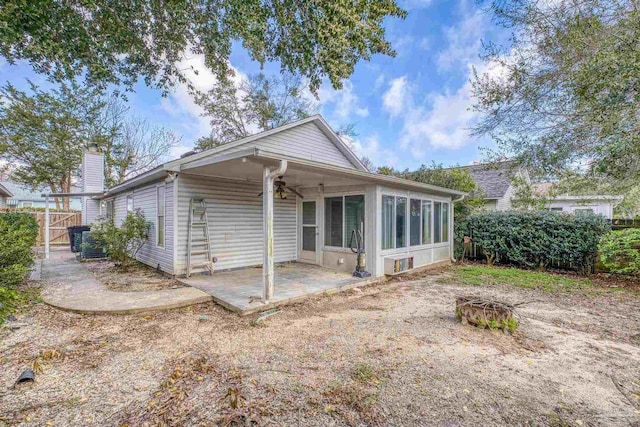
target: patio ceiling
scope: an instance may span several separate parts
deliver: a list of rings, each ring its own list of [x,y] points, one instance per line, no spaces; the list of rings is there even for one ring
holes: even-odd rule
[[[232,159],[212,164],[199,166],[191,168],[184,168],[182,172],[191,174],[231,179],[235,179],[253,182],[261,184],[263,175],[263,168],[265,164],[272,166],[277,166],[277,162],[267,159],[259,159],[252,156],[247,157]],[[302,168],[294,162],[289,162],[287,170],[283,176],[289,186],[300,188],[307,187],[317,187],[320,183],[326,187],[342,185],[348,185],[366,183],[368,180],[361,179],[357,179],[341,176],[331,175],[317,171],[312,171]]]
[[[180,165],[176,172],[180,172],[225,178],[248,180],[261,183],[263,178],[263,166],[277,167],[281,160],[287,160],[288,166],[284,178],[288,185],[298,187],[317,187],[320,183],[326,187],[340,185],[349,185],[363,183],[375,183],[393,187],[427,192],[440,195],[456,195],[461,196],[466,193],[458,191],[390,176],[319,163],[305,159],[293,158],[255,148],[251,148],[224,155],[202,158]]]

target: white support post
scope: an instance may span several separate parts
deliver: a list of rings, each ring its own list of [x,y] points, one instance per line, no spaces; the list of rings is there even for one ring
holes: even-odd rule
[[[287,160],[281,160],[280,165],[277,169],[272,171],[269,166],[264,166],[263,173],[263,235],[264,239],[263,244],[263,303],[268,303],[273,296],[274,292],[274,215],[274,205],[273,201],[274,193],[273,185],[276,177],[284,174],[287,168]]]
[[[263,229],[264,237],[263,260],[263,282],[264,286],[263,295],[263,302],[267,304],[273,296],[274,290],[274,275],[273,270],[274,266],[273,257],[273,198],[274,194],[273,187],[273,178],[271,178],[271,171],[269,167],[265,165],[264,169],[263,192]]]
[[[49,197],[45,195],[45,231],[44,229],[45,237],[45,259],[49,259],[50,255],[50,220],[49,201]]]

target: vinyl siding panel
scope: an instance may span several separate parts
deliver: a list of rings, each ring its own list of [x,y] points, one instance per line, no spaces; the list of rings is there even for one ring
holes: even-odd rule
[[[165,183],[163,180],[158,182],[138,188],[133,191],[134,203],[135,209],[140,209],[143,213],[147,221],[152,222],[149,241],[141,248],[136,257],[138,261],[153,267],[160,265],[161,270],[173,275],[173,257],[174,243],[173,234],[174,230],[173,223],[173,187],[174,183]],[[158,185],[162,185],[166,186],[165,195],[165,246],[161,247],[156,244],[157,229],[156,202],[156,189]],[[126,198],[128,193],[122,193],[117,195],[116,202],[116,221],[120,222],[126,215]]]
[[[178,203],[177,212],[178,242],[176,274],[184,274],[186,269],[186,257],[188,230],[189,200],[194,197],[203,197],[206,201],[212,247],[212,255],[218,259],[214,266],[216,270],[222,270],[261,265],[263,253],[263,223],[262,198],[257,195],[263,190],[259,184],[236,181],[229,181],[182,174],[178,179]],[[275,262],[291,261],[297,259],[297,227],[296,202],[293,197],[286,200],[274,200],[274,254]]]
[[[114,202],[115,213],[114,222],[116,226],[120,226],[126,217],[127,215],[126,204],[127,194],[131,193],[121,193],[116,196]]]
[[[101,153],[85,152],[83,156],[82,170],[83,192],[94,192],[96,193],[104,191],[104,158]],[[83,197],[82,202],[82,218],[83,224],[88,225],[92,224],[100,214],[100,202],[87,197]]]
[[[496,205],[496,210],[503,211],[510,210],[512,207],[512,199],[515,195],[515,189],[514,185],[510,185],[503,197],[497,200]]]
[[[308,123],[291,129],[245,144],[227,149],[220,152],[226,154],[245,149],[256,147],[287,156],[311,160],[322,163],[355,169],[357,169],[351,162],[325,134],[313,123]]]

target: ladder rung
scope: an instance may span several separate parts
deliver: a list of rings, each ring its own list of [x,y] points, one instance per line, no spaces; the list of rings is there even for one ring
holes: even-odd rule
[[[191,253],[189,254],[193,255],[197,255],[206,254],[210,252],[209,250],[197,250],[189,252]]]
[[[202,227],[206,225],[206,223],[204,222],[194,222],[191,224],[193,228],[193,226],[197,226]]]
[[[196,242],[192,242],[191,245],[194,246],[209,246],[210,244],[209,242],[202,240],[204,241]]]
[[[191,269],[198,268],[206,268],[211,266],[211,262],[207,262],[209,261],[202,263],[196,263],[191,265]]]

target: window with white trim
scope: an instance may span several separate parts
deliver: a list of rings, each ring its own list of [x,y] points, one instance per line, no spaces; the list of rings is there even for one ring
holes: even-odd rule
[[[107,219],[110,220],[114,220],[115,214],[115,206],[114,199],[109,199],[111,200],[107,200],[102,204],[101,208],[102,210],[101,214]]]
[[[382,249],[402,248],[407,246],[407,197],[400,196],[382,195],[382,210],[381,214],[382,232]]]
[[[157,200],[157,211],[156,234],[156,242],[157,246],[164,247],[165,241],[165,185],[161,185],[157,187],[156,202]]]
[[[134,211],[134,200],[133,195],[127,195],[126,199],[127,207],[127,213],[133,213]]]
[[[443,243],[449,241],[449,225],[450,220],[449,215],[449,203],[445,202],[434,202],[434,243]]]
[[[324,214],[325,218],[324,225],[325,223],[324,233],[325,237],[324,242],[325,246],[348,248],[353,230],[360,230],[364,240],[364,228],[365,214],[364,195],[344,195],[346,196],[326,197]]]
[[[382,195],[381,228],[381,242],[382,250],[407,247],[407,234],[408,236],[408,245],[413,247],[435,243],[447,242],[449,238],[449,202],[433,202],[427,199],[417,198],[410,198],[407,205],[407,198],[403,196]]]

